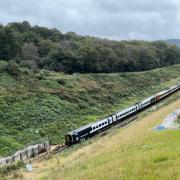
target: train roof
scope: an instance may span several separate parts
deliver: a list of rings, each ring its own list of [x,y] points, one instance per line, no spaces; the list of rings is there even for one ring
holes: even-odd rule
[[[76,129],[65,134],[70,135],[71,135],[75,133],[79,132],[90,127],[95,124],[106,119],[110,117],[110,116],[107,117],[100,120],[98,120],[94,122],[88,124]]]
[[[100,120],[98,120],[94,122],[88,124],[74,130],[67,133],[65,134],[68,135],[72,135],[81,131],[90,127],[95,124],[108,118],[111,116],[121,113],[122,113],[130,109],[140,103],[149,99],[150,99],[156,95],[154,95],[152,96],[151,96],[143,100],[142,101],[131,106],[123,109],[118,112],[116,112]],[[168,91],[168,89],[161,91],[156,94],[157,95],[160,95]],[[172,89],[176,87],[180,86],[180,84],[178,84],[176,85],[171,87],[170,89]]]
[[[89,124],[83,126],[70,132],[67,133],[65,134],[71,135],[78,132],[88,128],[92,126],[93,124],[97,122],[94,122],[94,123],[89,123]],[[98,122],[98,121],[97,121]]]

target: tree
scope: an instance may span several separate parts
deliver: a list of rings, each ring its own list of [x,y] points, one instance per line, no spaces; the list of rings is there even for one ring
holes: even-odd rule
[[[7,66],[7,69],[8,73],[14,76],[18,76],[20,72],[20,70],[19,65],[15,62],[11,60],[11,62],[10,60]]]
[[[50,51],[56,48],[57,48],[56,45],[56,44],[49,40],[41,40],[38,45],[38,50],[40,57],[44,57],[48,55]]]
[[[171,46],[167,48],[165,52],[166,53],[165,64],[168,65],[174,64],[179,62],[180,58],[180,53],[179,48],[178,48],[175,46]]]
[[[22,47],[22,56],[23,60],[28,60],[37,61],[39,59],[38,52],[38,48],[32,43],[25,43]]]
[[[99,73],[104,72],[108,73],[115,72],[138,71],[145,70],[170,65],[176,63],[180,63],[180,48],[166,44],[165,42],[159,41],[154,42],[140,41],[115,41],[86,36],[81,36],[73,32],[63,34],[58,30],[54,28],[52,29],[36,26],[31,26],[26,20],[21,23],[15,22],[7,24],[6,26],[0,25],[0,59],[8,61],[13,60],[22,66],[25,66],[32,69],[40,68],[44,68],[55,71],[62,71],[68,73],[78,72],[85,73]]]

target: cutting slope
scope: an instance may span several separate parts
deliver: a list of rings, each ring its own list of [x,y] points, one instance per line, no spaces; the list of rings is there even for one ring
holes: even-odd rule
[[[176,101],[154,112],[149,114],[135,122],[122,129],[115,130],[115,132],[109,135],[100,138],[96,140],[91,144],[85,146],[80,149],[69,151],[68,152],[43,162],[33,164],[34,168],[34,172],[29,174],[23,173],[18,173],[26,179],[61,179],[65,180],[92,179],[102,180],[117,179],[176,179],[180,178],[180,158],[179,154],[180,140],[180,132],[177,130],[173,130],[158,132],[153,130],[153,127],[158,124],[170,113],[180,107],[180,94],[178,94]]]
[[[66,75],[58,73],[43,71],[39,73],[30,75],[22,74],[16,78],[13,77],[5,73],[0,73],[0,154],[5,153],[20,147],[25,144],[40,138],[48,137],[51,143],[61,143],[64,139],[64,134],[73,129],[103,117],[119,110],[155,93],[180,81],[180,65],[176,65],[169,67],[144,72],[132,73],[106,74],[82,74]]]

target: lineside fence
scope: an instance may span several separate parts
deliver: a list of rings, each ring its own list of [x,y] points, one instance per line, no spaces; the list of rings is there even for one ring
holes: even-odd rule
[[[24,161],[30,158],[35,157],[39,154],[45,152],[49,150],[50,148],[49,140],[40,140],[36,142],[36,144],[34,143],[30,145],[22,147],[22,148],[16,151],[12,151],[11,153],[5,155],[4,154],[2,158],[0,155],[0,166],[7,165],[11,164],[17,161]]]

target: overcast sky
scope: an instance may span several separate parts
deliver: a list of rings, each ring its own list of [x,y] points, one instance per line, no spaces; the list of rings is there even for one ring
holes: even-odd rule
[[[153,40],[157,39],[180,38],[180,0],[0,0],[0,23],[5,24],[9,22],[28,20],[32,25],[39,25],[49,27],[55,27],[64,33],[69,31],[73,31],[82,35],[89,35],[113,39],[134,39]]]

